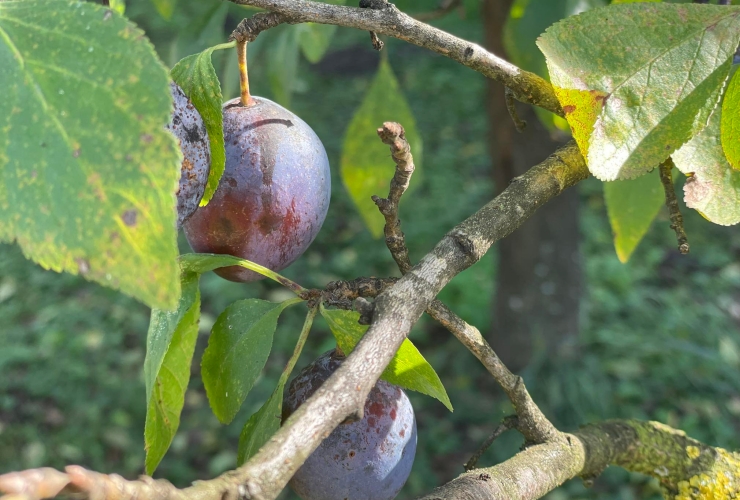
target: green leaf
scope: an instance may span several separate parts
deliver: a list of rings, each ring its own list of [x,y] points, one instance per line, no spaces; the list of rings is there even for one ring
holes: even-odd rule
[[[712,116],[706,128],[672,155],[676,167],[689,177],[684,186],[684,200],[687,206],[696,210],[707,219],[717,224],[728,226],[740,223],[740,172],[732,168],[725,157],[722,149],[720,135],[720,126],[722,118],[722,109],[718,108]]]
[[[279,379],[278,384],[272,395],[258,411],[252,415],[244,427],[240,435],[237,462],[239,466],[254,455],[280,427],[284,387],[303,349],[317,311],[315,307],[309,310],[300,335],[293,353]]]
[[[314,64],[319,62],[323,57],[329,47],[335,31],[336,31],[337,25],[327,25],[312,23],[305,23],[297,26],[298,32],[298,41],[302,52],[308,61]]]
[[[384,122],[391,121],[398,122],[404,127],[406,137],[411,147],[416,169],[415,181],[419,180],[420,169],[422,162],[422,140],[418,133],[415,120],[408,104],[400,89],[399,84],[388,62],[382,59],[375,77],[365,95],[364,100],[352,119],[345,136],[340,166],[343,181],[373,237],[378,238],[382,236],[385,220],[372,200],[371,195],[386,196],[393,176],[395,167],[387,146],[378,139],[376,131]]]
[[[724,6],[654,3],[637,3],[596,9],[564,20],[549,28],[537,43],[547,58],[551,80],[591,172],[602,180],[629,179],[647,173],[703,128],[717,103],[732,62],[732,57],[740,39],[740,9]],[[579,117],[573,124],[571,114]],[[593,121],[582,119],[588,114]]]
[[[289,27],[284,27],[276,32],[272,43],[267,50],[268,62],[267,71],[270,84],[276,102],[289,108],[291,98],[297,75],[300,50],[298,42],[298,31]]]
[[[547,75],[547,66],[545,58],[541,51],[537,48],[536,39],[551,25],[562,19],[590,9],[606,5],[606,0],[515,0],[511,7],[504,27],[503,38],[504,46],[511,62],[528,71],[541,75]],[[555,126],[561,129],[568,130],[567,123],[561,117],[540,108],[535,108],[540,120],[549,127]]]
[[[252,415],[243,428],[240,435],[237,459],[237,464],[240,465],[250,459],[269,439],[280,428],[283,396],[285,382],[281,382],[276,388],[270,397],[257,412]]]
[[[157,11],[164,20],[170,20],[174,12],[178,0],[152,0],[153,3]]]
[[[653,172],[635,179],[609,182],[603,184],[606,206],[614,237],[614,245],[618,258],[622,263],[626,263],[659,212],[665,201],[663,189],[657,168]]]
[[[656,3],[660,2],[663,0],[612,0],[612,4],[617,4],[638,3],[651,3],[649,2]]]
[[[191,364],[197,338],[200,313],[200,294],[198,286],[199,276],[194,273],[184,273],[182,279],[182,293],[177,310],[171,311],[152,310],[147,342],[147,352],[144,365],[144,369],[147,403],[147,411],[145,427],[146,473],[150,476],[155,470],[171,444],[179,426],[180,416],[184,403],[184,398],[190,375]]]
[[[301,301],[301,299],[293,299],[278,303],[255,299],[247,299],[234,302],[224,310],[213,326],[209,342],[202,359],[202,378],[211,407],[214,413],[222,423],[227,424],[234,418],[264,367],[272,347],[273,338],[279,316],[286,307]]]
[[[175,220],[175,194],[181,159],[174,136],[164,129],[169,120],[172,106],[167,73],[142,31],[110,9],[88,2],[53,0],[0,1],[0,80],[3,84],[3,96],[0,100],[0,241],[17,241],[26,256],[46,268],[76,274],[132,295],[152,307],[167,309],[176,307],[180,292]]]
[[[222,97],[220,83],[211,62],[211,57],[214,50],[230,48],[235,47],[235,42],[210,47],[202,52],[182,59],[171,69],[171,75],[174,80],[193,103],[203,119],[209,139],[211,158],[210,170],[206,187],[199,206],[205,206],[214,194],[225,168],[225,152],[223,130]]]
[[[406,338],[380,378],[386,381],[399,386],[403,388],[413,390],[432,397],[439,400],[452,412],[452,406],[443,384],[434,370],[410,340]],[[333,309],[327,309],[322,306],[321,313],[329,325],[339,347],[345,354],[349,354],[364,335],[368,327],[357,323],[360,316],[358,312]]]
[[[736,71],[732,77],[725,93],[722,105],[721,132],[721,143],[726,157],[732,167],[736,170],[740,170],[740,76],[740,72]]]
[[[337,27],[336,25],[329,25],[314,23],[303,23],[295,26],[294,29],[298,30],[298,42],[301,50],[308,61],[314,64],[319,62],[323,57],[329,47]],[[344,5],[346,0],[330,0],[325,2],[326,3],[337,5]]]

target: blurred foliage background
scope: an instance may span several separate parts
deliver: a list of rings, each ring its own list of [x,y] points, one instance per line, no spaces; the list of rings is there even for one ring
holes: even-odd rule
[[[692,254],[678,256],[666,212],[662,211],[628,264],[621,264],[615,255],[600,182],[590,179],[578,187],[583,282],[576,355],[560,358],[534,336],[533,357],[522,373],[536,401],[562,430],[606,418],[655,419],[683,429],[695,438],[730,449],[740,448],[740,231],[712,225],[684,207]],[[143,471],[145,399],[142,372],[149,310],[130,298],[72,276],[45,271],[25,259],[15,245],[0,245],[0,471],[73,463],[134,478]],[[252,92],[281,102],[311,125],[324,142],[333,167],[332,205],[322,231],[308,252],[283,274],[306,286],[321,287],[330,280],[398,274],[383,242],[372,237],[340,179],[338,165],[347,128],[369,87],[380,60],[364,32],[337,28],[325,55],[313,63],[300,53],[297,26],[282,26],[264,33],[249,47]],[[496,187],[488,144],[489,124],[484,107],[486,79],[448,59],[393,39],[383,49],[414,115],[424,146],[423,174],[415,178],[416,187],[402,205],[401,215],[413,260],[419,260],[444,233],[491,198]],[[485,371],[452,336],[424,317],[410,336],[444,381],[456,411],[450,414],[439,402],[411,392],[419,427],[419,448],[412,475],[399,498],[412,498],[458,475],[463,464],[511,408]],[[223,428],[211,414],[195,362],[179,433],[156,474],[181,485],[233,468],[241,426],[268,397],[299,333],[303,312],[290,309],[282,316],[267,369],[234,422]],[[128,0],[126,14],[146,31],[166,65],[224,40],[248,10],[222,1]],[[439,297],[482,332],[491,332],[491,307],[498,264],[493,252],[446,287]],[[280,301],[288,293],[270,283],[234,284],[209,273],[202,278],[203,314],[196,360],[200,358],[212,322],[231,301],[250,296]],[[641,476],[610,469],[589,490],[575,480],[548,495],[548,499],[659,499],[657,484]],[[484,43],[480,1],[465,0],[460,7],[432,24],[474,42]],[[214,63],[221,76],[225,100],[238,94],[238,77],[233,53],[216,52]],[[326,323],[318,319],[299,364],[303,366],[334,345]],[[496,442],[480,463],[493,464],[514,454],[523,442],[511,432]],[[404,12],[424,12],[435,8],[428,0],[402,0],[396,3]],[[392,177],[393,165],[388,157],[387,178]]]

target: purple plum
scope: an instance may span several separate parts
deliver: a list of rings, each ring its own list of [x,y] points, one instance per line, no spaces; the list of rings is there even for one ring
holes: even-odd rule
[[[183,159],[181,166],[181,175],[177,192],[177,225],[178,229],[182,226],[184,221],[195,212],[204,193],[210,166],[210,148],[208,136],[202,118],[192,103],[177,84],[170,82],[170,88],[174,101],[174,109],[171,120],[166,128],[175,135],[178,140]]]
[[[185,234],[194,251],[199,252],[233,255],[253,261],[275,271],[285,268],[301,256],[318,234],[328,211],[331,189],[329,162],[321,141],[310,127],[293,113],[266,98],[254,97],[250,106],[243,106],[238,98],[228,102],[223,106],[226,167],[214,196],[207,206],[199,208],[184,224]],[[261,279],[261,275],[237,266],[216,269],[217,274],[231,281],[245,282]]]
[[[390,500],[396,497],[408,478],[413,464],[417,442],[417,429],[413,408],[404,391],[392,384],[379,380],[370,392],[365,404],[363,418],[358,421],[342,423],[330,434],[305,462],[290,481],[291,487],[302,500]],[[329,351],[305,368],[291,383],[283,401],[283,422],[304,402],[309,398],[340,365],[344,358],[333,351]]]

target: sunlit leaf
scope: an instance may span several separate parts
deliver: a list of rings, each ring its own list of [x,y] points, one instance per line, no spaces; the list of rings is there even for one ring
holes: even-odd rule
[[[147,411],[145,427],[146,473],[152,475],[171,444],[179,426],[180,416],[184,403],[184,398],[190,376],[191,364],[197,338],[200,313],[200,294],[198,286],[199,276],[194,273],[184,273],[182,280],[182,293],[178,307],[175,311],[153,310],[147,338],[147,351],[144,368],[147,403]]]
[[[412,186],[418,181],[422,159],[422,142],[416,127],[416,121],[387,60],[381,60],[376,76],[365,94],[364,100],[352,119],[345,136],[340,168],[343,181],[368,228],[373,236],[378,238],[383,235],[384,219],[371,199],[372,195],[387,196],[389,185],[395,169],[388,147],[379,140],[376,131],[386,121],[398,122],[404,127],[412,152],[417,173]]]
[[[109,4],[110,4],[111,9],[112,9],[122,15],[125,13],[125,9],[126,5],[124,0],[110,0]]]
[[[211,62],[211,57],[214,50],[234,47],[233,43],[213,46],[200,53],[189,56],[179,61],[171,71],[172,78],[178,84],[193,103],[203,119],[209,139],[211,158],[211,164],[206,188],[199,206],[205,206],[215,192],[225,168],[225,152],[223,130],[222,95],[219,81]]]
[[[605,200],[608,214],[614,236],[614,244],[619,260],[624,263],[628,261],[631,255],[648,230],[652,222],[659,212],[665,201],[663,188],[657,167],[653,172],[635,179],[603,183]]]
[[[176,306],[180,291],[175,222],[175,195],[181,160],[175,139],[166,129],[172,106],[167,73],[144,34],[116,12],[95,3],[58,0],[0,1],[0,80],[4,86],[0,105],[0,240],[17,241],[26,255],[46,268],[70,272],[128,293],[152,307],[168,309]]]
[[[382,379],[403,388],[413,390],[437,399],[452,412],[452,406],[443,384],[434,370],[409,339],[405,339],[397,352],[382,375]],[[358,324],[359,312],[331,309],[327,309],[322,306],[321,313],[328,323],[340,349],[346,354],[350,353],[365,333],[369,327]]]
[[[569,116],[597,116],[588,140],[587,161],[592,174],[603,180],[628,179],[647,173],[704,127],[718,100],[740,38],[740,9],[724,6],[654,3],[634,3],[599,8],[564,20],[551,27],[537,42],[547,59],[551,80],[561,96],[564,91],[579,95],[579,99],[560,101]],[[585,92],[596,92],[604,99],[587,99]],[[592,110],[580,111],[578,106],[592,106]]]
[[[721,121],[721,143],[726,157],[732,167],[737,170],[740,170],[740,76],[740,72],[736,71],[735,72],[726,91],[723,99]]]
[[[225,309],[213,326],[209,342],[202,359],[202,378],[212,410],[222,423],[229,423],[235,416],[263,369],[270,353],[278,318],[283,310],[300,299],[289,300],[281,303],[276,303],[255,299],[247,299],[235,302]]]
[[[676,167],[689,177],[684,186],[684,200],[687,206],[696,210],[709,220],[720,225],[733,225],[740,222],[740,172],[732,168],[725,157],[721,144],[720,129],[722,111],[719,107],[712,116],[706,128],[672,155]]]
[[[318,63],[324,56],[330,45],[337,27],[336,25],[332,25],[308,22],[296,25],[293,29],[297,30],[297,37],[298,43],[303,54],[310,63]],[[324,3],[339,5],[344,5],[347,0],[325,0]]]

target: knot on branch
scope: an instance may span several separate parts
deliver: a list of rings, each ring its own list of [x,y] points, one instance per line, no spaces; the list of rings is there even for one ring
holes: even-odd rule
[[[328,305],[338,307],[344,309],[352,309],[353,301],[360,297],[375,297],[394,284],[398,278],[385,278],[361,277],[350,281],[338,281],[330,282],[321,294],[321,300]]]
[[[359,297],[354,301],[353,306],[354,310],[360,313],[360,317],[358,321],[360,325],[369,325],[372,323],[372,319],[375,308],[374,304],[363,297]]]
[[[367,8],[375,10],[380,10],[392,7],[392,4],[386,0],[360,0],[359,5],[360,8]]]
[[[268,13],[259,13],[249,18],[243,19],[229,37],[229,41],[235,40],[240,43],[247,42],[253,42],[260,33],[268,29],[273,28],[287,21],[287,18],[281,14],[273,12]]]

